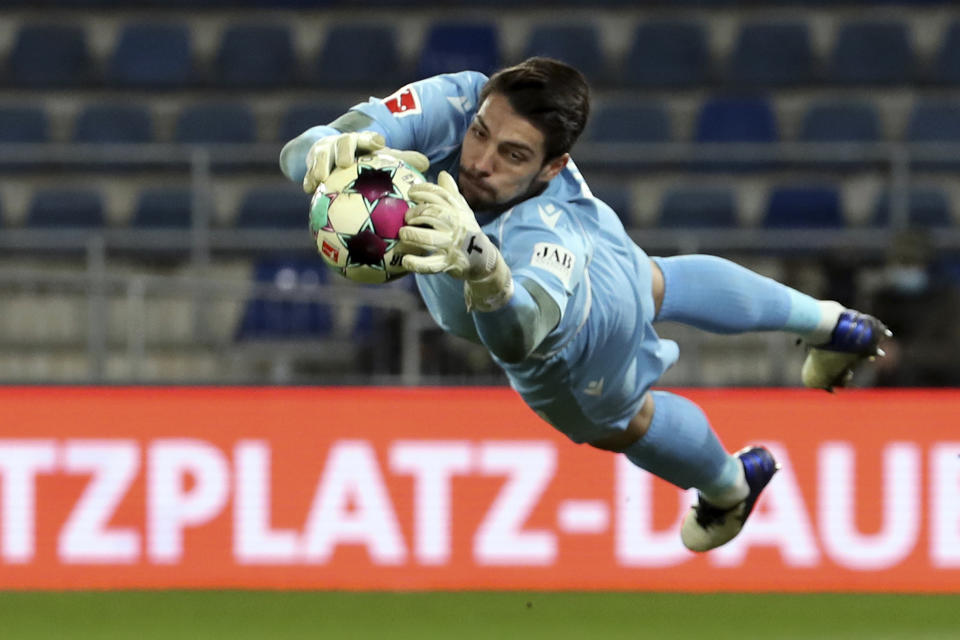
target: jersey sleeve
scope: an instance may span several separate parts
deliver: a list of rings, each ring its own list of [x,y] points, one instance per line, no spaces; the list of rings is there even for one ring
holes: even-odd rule
[[[414,150],[425,154],[431,162],[431,167],[449,156],[458,149],[476,110],[479,93],[487,79],[485,75],[471,70],[459,73],[439,75],[407,85],[385,98],[372,97],[367,101],[353,106],[350,110],[360,112],[371,118],[372,122],[362,129],[375,131],[384,135],[388,147],[403,150]],[[318,139],[341,132],[328,125],[319,125],[311,128],[285,144],[280,155],[280,167],[285,176],[296,182],[302,181],[306,171],[305,160],[310,148]],[[432,171],[427,174],[434,178]]]
[[[500,226],[499,230],[501,251],[515,278],[532,280],[542,287],[558,305],[562,316],[565,312],[568,302],[578,284],[583,280],[586,267],[592,255],[592,244],[576,218],[570,203],[544,198],[533,198],[517,206]]]
[[[416,150],[426,155],[432,163],[446,157],[459,147],[476,110],[479,93],[487,79],[485,75],[471,71],[440,75],[407,85],[385,98],[373,98],[352,108],[374,119],[369,128],[384,134],[388,147],[406,150]]]

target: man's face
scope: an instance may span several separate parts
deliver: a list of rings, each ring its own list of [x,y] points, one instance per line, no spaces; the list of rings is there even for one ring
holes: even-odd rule
[[[485,99],[470,125],[462,144],[458,187],[469,205],[476,211],[495,210],[501,205],[535,193],[541,185],[554,177],[565,166],[569,156],[565,154],[544,164],[545,156],[545,142],[543,133],[528,120],[516,113],[505,96],[493,92]]]

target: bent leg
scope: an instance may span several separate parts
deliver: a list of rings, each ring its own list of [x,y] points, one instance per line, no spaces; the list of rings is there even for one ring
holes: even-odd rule
[[[753,331],[768,331],[783,330],[803,335],[815,343],[827,340],[843,307],[837,303],[820,301],[767,277],[763,276],[723,258],[706,255],[689,255],[652,259],[662,278],[662,300],[656,320],[678,322],[716,333],[729,334]],[[654,281],[655,295],[658,282],[656,276]]]
[[[606,441],[590,442],[592,446],[621,452],[634,464],[683,489],[695,487],[715,505],[733,505],[744,499],[749,491],[744,478],[742,465],[736,457],[726,452],[701,409],[689,399],[667,392],[654,391],[648,393],[642,408],[619,441]]]

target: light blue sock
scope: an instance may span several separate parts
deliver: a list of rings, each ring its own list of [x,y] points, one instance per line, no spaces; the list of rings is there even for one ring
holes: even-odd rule
[[[726,452],[701,409],[693,402],[683,397],[667,392],[653,390],[654,412],[651,424],[646,434],[622,453],[636,465],[673,484],[684,489],[695,487],[706,495],[720,494],[727,492],[737,484],[742,466],[738,459]]]
[[[728,260],[708,255],[687,255],[667,258],[653,258],[664,274],[665,296],[657,320],[678,322],[716,333],[729,334],[756,331],[784,330],[800,334],[821,330],[821,306],[817,300],[765,276],[760,275]]]

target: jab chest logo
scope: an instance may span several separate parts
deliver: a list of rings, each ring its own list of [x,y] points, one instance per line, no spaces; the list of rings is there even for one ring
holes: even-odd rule
[[[575,263],[575,255],[567,249],[557,244],[541,242],[534,245],[533,254],[531,260],[531,265],[542,269],[558,277],[566,287],[569,287]]]

